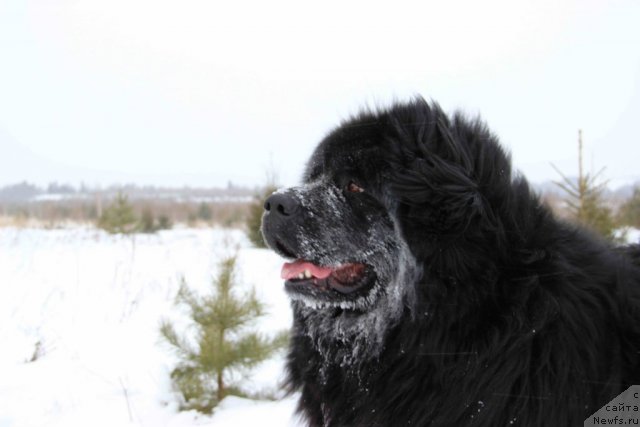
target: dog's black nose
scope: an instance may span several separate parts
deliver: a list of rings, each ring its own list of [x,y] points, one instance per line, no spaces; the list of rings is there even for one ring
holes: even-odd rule
[[[285,193],[274,193],[265,200],[264,209],[268,212],[274,212],[281,216],[291,216],[296,213],[299,206],[299,202],[292,195]]]

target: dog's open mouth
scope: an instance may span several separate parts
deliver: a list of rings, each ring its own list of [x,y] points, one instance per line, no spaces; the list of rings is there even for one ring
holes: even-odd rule
[[[333,268],[320,266],[308,261],[302,260],[298,260],[293,262],[284,264],[281,272],[281,276],[285,281],[286,290],[307,293],[311,290],[316,291],[325,291],[334,290],[342,294],[351,294],[363,288],[372,281],[372,273],[367,265],[360,263],[346,263]]]

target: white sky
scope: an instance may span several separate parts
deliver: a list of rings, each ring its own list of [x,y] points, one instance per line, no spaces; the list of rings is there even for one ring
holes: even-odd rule
[[[276,169],[280,184],[295,184],[313,147],[331,127],[363,105],[381,105],[416,94],[438,101],[448,112],[459,108],[473,114],[480,113],[513,154],[515,165],[534,182],[558,178],[550,163],[575,174],[577,129],[583,128],[587,162],[595,169],[606,166],[606,175],[613,183],[640,179],[640,0],[432,1],[406,2],[342,1],[305,2],[301,1],[123,0],[0,0],[0,185],[26,180],[42,185],[50,181],[78,184],[140,183],[177,186],[190,185],[262,184],[270,168]]]

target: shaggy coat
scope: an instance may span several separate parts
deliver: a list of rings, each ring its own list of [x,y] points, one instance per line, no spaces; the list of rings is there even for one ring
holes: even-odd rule
[[[310,160],[301,186],[277,192],[267,200],[262,231],[269,246],[293,262],[282,270],[295,315],[287,365],[289,390],[300,392],[299,411],[309,426],[582,426],[584,420],[632,384],[640,384],[640,247],[615,248],[591,232],[556,218],[521,176],[512,171],[510,159],[484,124],[458,114],[448,117],[436,104],[419,99],[378,111],[365,112],[343,123],[321,142]],[[311,270],[312,279],[298,279],[296,268]]]

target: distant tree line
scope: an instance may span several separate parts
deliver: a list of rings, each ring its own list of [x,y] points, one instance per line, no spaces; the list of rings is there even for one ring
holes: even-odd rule
[[[153,199],[170,198],[184,200],[188,199],[195,200],[213,200],[245,198],[249,198],[256,192],[255,188],[239,186],[229,182],[225,188],[217,187],[176,187],[142,186],[133,184],[105,186],[107,187],[95,186],[91,187],[83,183],[78,186],[64,183],[51,182],[45,186],[40,186],[25,181],[0,187],[0,203],[13,202],[32,202],[48,196],[62,196],[66,198],[89,198],[94,195],[101,195],[106,198],[113,198],[119,193],[127,194],[131,199]]]
[[[152,232],[179,224],[190,226],[214,226],[244,228],[251,242],[257,247],[264,247],[260,227],[264,201],[276,188],[271,179],[264,186],[253,189],[235,186],[231,183],[225,188],[198,189],[127,186],[114,186],[103,189],[92,189],[84,185],[77,188],[65,184],[51,183],[44,189],[26,182],[0,187],[0,226],[41,226],[53,228],[70,223],[93,224],[115,233],[130,232]],[[635,188],[628,186],[611,192],[601,170],[594,174],[584,173],[582,166],[582,145],[580,136],[578,155],[579,171],[577,178],[558,170],[561,177],[555,188],[547,186],[538,186],[538,190],[545,202],[560,216],[583,224],[613,240],[615,232],[622,227],[640,227],[640,183]],[[122,220],[123,227],[109,225]],[[120,212],[117,216],[110,208]]]
[[[97,226],[112,234],[129,234],[138,232],[145,233],[153,233],[160,230],[172,228],[173,224],[170,218],[165,215],[155,216],[153,212],[148,206],[143,209],[141,214],[137,215],[128,199],[126,195],[120,193],[116,198],[101,214],[97,221]]]
[[[129,186],[123,188],[133,189],[131,193],[124,189],[116,191],[117,187],[95,192],[84,187],[78,189],[68,186],[52,183],[45,190],[28,183],[22,183],[0,188],[0,225],[58,227],[68,223],[99,224],[106,209],[113,204],[123,203],[117,199],[123,194],[141,225],[136,231],[165,228],[171,224],[184,224],[188,226],[215,226],[240,227],[244,225],[254,190],[235,187],[228,189],[163,189]]]

